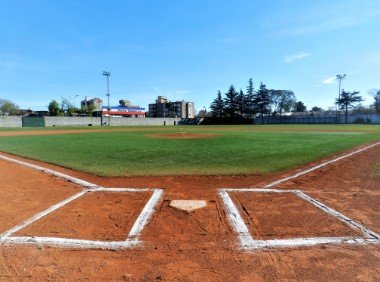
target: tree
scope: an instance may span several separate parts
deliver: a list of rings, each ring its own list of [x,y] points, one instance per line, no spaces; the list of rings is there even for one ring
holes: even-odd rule
[[[69,116],[72,116],[77,110],[71,102],[70,100],[64,97],[60,97],[62,98],[61,104],[61,108],[62,112]]]
[[[97,107],[97,105],[93,104],[89,105],[86,105],[81,108],[81,111],[86,114],[86,115],[90,117],[90,115],[91,117],[93,113]]]
[[[282,114],[282,112],[289,112],[294,106],[296,102],[296,99],[293,91],[287,90],[277,90],[273,89],[269,91],[271,97],[273,108],[274,115],[276,113]]]
[[[325,110],[323,108],[316,106],[315,106],[311,108],[310,112],[314,113],[317,112],[322,112]]]
[[[247,114],[247,101],[246,96],[245,96],[243,91],[240,88],[240,91],[238,95],[237,96],[237,111],[240,116],[243,116]]]
[[[368,91],[370,95],[374,98],[374,103],[373,105],[376,113],[380,113],[380,89],[372,89]]]
[[[294,107],[293,112],[305,112],[307,109],[303,102],[301,101],[297,101],[299,102],[296,102]]]
[[[58,116],[60,112],[59,104],[56,100],[53,100],[49,103],[48,108],[50,117],[51,116]]]
[[[238,107],[238,94],[233,85],[232,84],[229,88],[228,92],[225,94],[226,96],[224,100],[225,106],[225,113],[228,115],[226,116],[234,117],[237,115]]]
[[[352,111],[353,114],[371,114],[375,112],[375,110],[373,106],[372,105],[368,106],[362,105],[360,102]]]
[[[252,116],[254,113],[255,115],[255,99],[256,97],[253,85],[253,80],[251,77],[248,82],[247,90],[245,99],[246,101],[246,114],[250,116]]]
[[[348,108],[355,108],[355,104],[361,102],[365,100],[361,96],[357,95],[360,93],[359,91],[347,92],[343,90],[342,91],[340,99],[336,99],[336,104],[338,104],[340,108],[345,110],[345,123],[348,123]]]
[[[269,91],[266,87],[266,85],[261,82],[260,81],[260,86],[256,96],[254,102],[258,112],[261,113],[262,121],[262,125],[264,122],[264,114],[269,113],[270,113],[270,107],[271,101]]]
[[[212,103],[210,107],[212,111],[212,116],[218,117],[222,117],[224,115],[225,109],[225,105],[223,100],[222,95],[220,91],[218,91],[217,96]]]
[[[0,115],[15,115],[19,114],[19,107],[14,103],[9,100],[4,99],[0,99]]]

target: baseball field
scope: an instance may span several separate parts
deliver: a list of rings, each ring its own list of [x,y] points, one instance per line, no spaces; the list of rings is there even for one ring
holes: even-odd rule
[[[229,281],[246,280],[253,281],[298,279],[303,280],[380,280],[380,125],[271,125],[265,126],[245,125],[239,126],[108,127],[87,127],[20,129],[0,129],[0,280],[86,280],[186,280]],[[191,205],[201,204],[196,208],[181,209],[172,204],[176,201]]]

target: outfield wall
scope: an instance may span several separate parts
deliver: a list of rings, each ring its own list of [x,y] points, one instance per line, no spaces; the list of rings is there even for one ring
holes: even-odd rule
[[[254,118],[254,124],[260,124],[262,123],[267,124],[336,124],[337,120],[336,115],[330,115],[326,116],[320,115],[306,115],[304,116],[264,116],[263,120],[259,116]],[[380,124],[380,114],[349,114],[346,122],[350,124],[359,123],[376,124]],[[345,115],[341,113],[338,117],[338,123],[343,124],[345,123]]]
[[[47,116],[45,117],[44,118],[46,127],[57,126],[86,126],[90,125],[95,126],[99,126],[101,125],[100,121],[101,122],[99,117],[59,117]]]
[[[166,124],[167,126],[174,125],[174,122],[178,123],[182,119],[178,118],[137,118],[107,117],[103,117],[103,125],[107,126],[109,124],[112,126],[157,126]],[[48,117],[44,117],[45,121],[45,126],[49,127],[50,126],[100,126],[102,121],[100,117]]]
[[[354,123],[358,122],[358,119],[363,119],[366,123],[379,124],[380,124],[380,114],[349,114],[348,117],[348,123]],[[343,123],[345,122],[345,116],[343,115],[342,114],[340,122]]]
[[[164,124],[168,126],[173,125],[175,121],[177,125],[181,120],[181,118],[129,118],[111,117],[110,120],[110,125],[113,126],[159,126],[159,125],[163,126]],[[108,118],[104,116],[103,121],[104,122],[108,123]]]
[[[22,117],[16,116],[0,116],[0,127],[22,127]]]

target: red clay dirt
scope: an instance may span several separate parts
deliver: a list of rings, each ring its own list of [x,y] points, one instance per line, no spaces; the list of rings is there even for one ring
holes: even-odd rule
[[[80,198],[66,205],[54,212],[14,234],[14,236],[34,236],[55,237],[107,241],[125,241],[136,219],[153,192],[126,193],[104,192],[92,192],[86,194]]]
[[[57,203],[82,190],[82,188],[66,181],[29,169],[20,166],[15,164],[0,160],[0,223],[0,234],[6,231],[12,227],[22,222],[35,214],[44,210]]]
[[[337,236],[335,237],[363,237],[362,233],[352,229],[341,221],[334,217],[325,213],[310,203],[298,197],[292,193],[268,193],[246,192],[229,193],[230,194],[244,219],[250,232],[255,239],[261,240],[282,239]]]
[[[141,235],[144,245],[138,248],[120,251],[92,250],[74,250],[41,246],[0,245],[0,280],[128,280],[178,280],[191,281],[197,280],[216,281],[266,281],[295,279],[304,280],[378,281],[380,277],[380,245],[326,245],[322,246],[247,252],[238,249],[238,237],[227,220],[223,204],[217,194],[217,188],[260,187],[281,176],[280,174],[270,176],[206,177],[199,176],[111,178],[103,178],[43,164],[46,167],[52,168],[103,186],[112,187],[151,187],[164,189],[164,195],[155,213]],[[280,185],[284,189],[299,189],[379,233],[380,229],[380,174],[374,168],[374,164],[380,162],[380,145],[366,151],[325,167],[310,174]],[[207,200],[207,207],[190,213],[186,213],[169,206],[169,200],[186,199]],[[126,210],[116,205],[113,209],[113,198],[107,203],[93,203],[85,201],[82,206],[77,201],[77,209],[84,213],[88,211],[114,213],[118,214]],[[21,173],[27,178],[35,171],[26,168],[18,167],[7,170],[7,185],[11,186]],[[93,231],[95,240],[97,234],[107,234],[113,222],[120,222],[120,218],[110,219],[105,216],[102,222],[107,221],[104,230],[94,223],[97,227]],[[302,231],[306,235],[311,234],[311,227],[304,222],[306,230],[282,227],[283,234],[295,234]],[[322,227],[323,235],[336,236],[335,220],[330,228]],[[57,211],[55,221],[69,220],[68,214]],[[269,225],[256,225],[260,230],[257,234],[270,233]],[[286,220],[293,224],[300,219],[296,214],[289,213]],[[49,183],[41,183],[36,189],[40,191],[50,191]],[[240,197],[239,201],[250,207],[249,197]],[[23,210],[15,209],[15,216],[22,217]],[[41,234],[51,228],[46,225],[40,228]],[[66,223],[56,224],[53,219],[47,221],[66,228]],[[292,202],[291,198],[283,198],[280,203]],[[281,210],[280,207],[270,207],[273,212]],[[264,210],[266,206],[262,203],[262,219],[265,215]],[[0,197],[0,207],[7,202]],[[325,216],[316,211],[317,218]],[[131,209],[142,206],[131,204]],[[257,214],[252,208],[252,219]],[[280,224],[273,231],[279,232]],[[91,232],[85,230],[86,238]],[[282,174],[288,175],[297,169]],[[13,167],[7,162],[5,167]],[[0,214],[1,223],[4,215]],[[2,178],[1,187],[5,183]],[[293,204],[298,207],[298,201]],[[71,223],[77,222],[71,218]]]

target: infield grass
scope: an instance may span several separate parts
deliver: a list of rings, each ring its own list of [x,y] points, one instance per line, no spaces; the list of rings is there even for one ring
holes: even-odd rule
[[[79,132],[75,134],[11,136],[0,136],[0,151],[6,152],[102,176],[173,175],[216,175],[265,174],[293,168],[354,147],[366,143],[380,140],[380,126],[357,126],[315,125],[257,126],[248,125],[244,126],[197,126],[144,128],[140,127],[118,128],[111,128],[101,132]],[[217,137],[201,139],[179,139],[157,138],[149,135],[156,133],[180,133],[178,132],[199,133],[214,133]],[[64,129],[56,129],[60,133],[64,133]]]

